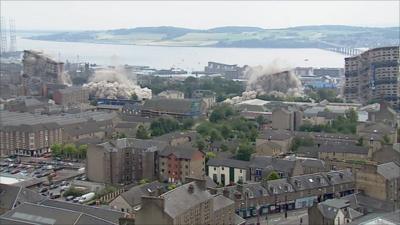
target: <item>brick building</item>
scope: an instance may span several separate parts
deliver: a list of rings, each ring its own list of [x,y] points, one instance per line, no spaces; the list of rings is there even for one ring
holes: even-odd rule
[[[53,100],[54,100],[56,104],[63,105],[70,105],[82,103],[88,103],[89,101],[89,91],[87,88],[77,87],[70,87],[68,88],[56,90],[53,94]]]
[[[205,153],[201,151],[189,144],[182,144],[184,145],[172,146],[167,146],[164,150],[159,153],[159,176],[161,180],[167,180],[171,182],[179,181],[184,182],[187,177],[191,177],[202,178],[205,174]]]

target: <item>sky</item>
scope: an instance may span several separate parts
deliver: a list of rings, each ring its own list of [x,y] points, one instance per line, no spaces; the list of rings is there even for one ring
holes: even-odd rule
[[[376,27],[399,26],[400,1],[260,1],[157,1],[31,1],[19,1],[1,0],[1,16],[7,18],[14,18],[18,30],[97,30],[151,26],[171,26],[204,29],[222,26],[253,26],[265,28],[280,28],[309,25],[346,25]]]

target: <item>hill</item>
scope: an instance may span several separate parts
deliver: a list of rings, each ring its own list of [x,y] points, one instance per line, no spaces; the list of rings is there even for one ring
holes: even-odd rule
[[[204,46],[213,47],[236,47],[259,48],[323,48],[335,46],[339,46],[357,48],[370,48],[380,46],[395,45],[399,45],[399,39],[400,27],[377,28],[373,27],[362,27],[335,25],[322,25],[320,26],[308,26],[292,27],[280,29],[265,29],[257,27],[233,26],[219,27],[205,30],[184,28],[167,26],[155,27],[140,27],[128,29],[121,29],[98,31],[62,32],[45,35],[34,36],[29,38],[37,40],[57,41],[80,42],[124,44],[168,46],[191,46],[200,47]]]

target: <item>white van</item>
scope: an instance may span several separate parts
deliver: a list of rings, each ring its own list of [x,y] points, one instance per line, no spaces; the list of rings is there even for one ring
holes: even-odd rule
[[[83,203],[91,200],[95,197],[95,193],[93,192],[89,192],[91,193],[88,193],[82,196],[81,197],[79,201],[79,203]]]

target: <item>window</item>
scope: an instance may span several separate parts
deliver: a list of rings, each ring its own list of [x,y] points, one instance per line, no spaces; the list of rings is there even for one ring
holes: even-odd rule
[[[216,167],[214,167],[214,171],[216,171]]]

